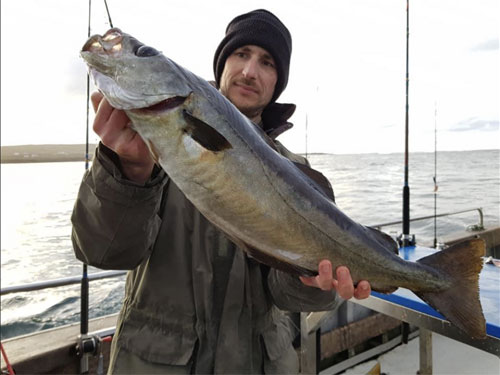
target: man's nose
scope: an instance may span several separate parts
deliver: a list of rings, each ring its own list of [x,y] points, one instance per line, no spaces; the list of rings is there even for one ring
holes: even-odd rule
[[[245,62],[242,73],[245,78],[251,79],[255,79],[258,73],[258,68],[257,61],[253,60],[254,59],[249,59],[249,60]]]

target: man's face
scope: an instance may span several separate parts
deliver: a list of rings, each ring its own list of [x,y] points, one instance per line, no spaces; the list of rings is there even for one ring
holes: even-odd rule
[[[277,72],[275,62],[272,56],[263,48],[253,45],[246,45],[235,50],[227,59],[221,76],[220,85],[220,91],[225,96],[244,114],[249,118],[253,120],[259,118],[264,108],[268,105],[272,98],[277,80]]]

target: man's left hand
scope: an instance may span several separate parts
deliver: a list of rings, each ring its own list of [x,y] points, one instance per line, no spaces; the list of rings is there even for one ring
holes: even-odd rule
[[[365,280],[359,281],[356,287],[355,287],[348,268],[344,266],[340,266],[335,270],[336,278],[333,277],[333,272],[331,262],[328,260],[323,260],[319,263],[318,270],[318,275],[313,277],[306,277],[300,276],[300,279],[304,285],[320,288],[325,291],[335,289],[340,297],[347,300],[353,297],[357,299],[365,299],[371,294],[371,288],[369,282]]]

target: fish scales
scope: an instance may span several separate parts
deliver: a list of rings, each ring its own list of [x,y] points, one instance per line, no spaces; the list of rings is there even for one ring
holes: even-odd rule
[[[460,244],[414,262],[405,261],[396,254],[397,246],[389,236],[355,222],[337,207],[311,178],[314,174],[300,168],[276,152],[271,141],[211,85],[158,52],[145,56],[135,55],[142,43],[118,29],[112,29],[103,36],[95,35],[86,42],[81,52],[98,87],[113,106],[126,111],[138,133],[149,146],[153,156],[179,188],[204,216],[223,231],[242,249],[268,265],[293,273],[310,275],[315,273],[320,260],[329,259],[334,267],[348,265],[355,282],[364,279],[369,281],[373,290],[389,293],[401,286],[410,289],[473,338],[485,337],[485,323],[478,295],[478,279],[484,253],[484,242],[477,239]]]

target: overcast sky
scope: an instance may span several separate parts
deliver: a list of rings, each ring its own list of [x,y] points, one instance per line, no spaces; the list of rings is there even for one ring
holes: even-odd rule
[[[370,152],[404,152],[405,115],[406,0],[268,0],[264,1],[216,0],[108,0],[113,24],[204,78],[213,79],[212,64],[213,54],[224,33],[227,23],[236,15],[263,7],[273,12],[288,26],[294,40],[289,85],[278,101],[297,103],[297,110],[292,119],[296,127],[279,138],[294,152],[304,152],[306,143],[306,115],[308,120],[307,143],[309,152],[351,153]],[[499,112],[499,36],[500,12],[498,0],[410,0],[410,151],[434,151],[434,127],[437,122],[439,150],[495,149],[500,147]],[[1,145],[85,143],[86,86],[86,68],[78,53],[87,38],[88,16],[88,0],[1,0]],[[103,34],[109,27],[102,0],[93,0],[91,32]],[[98,142],[97,137],[91,130],[90,142]]]

